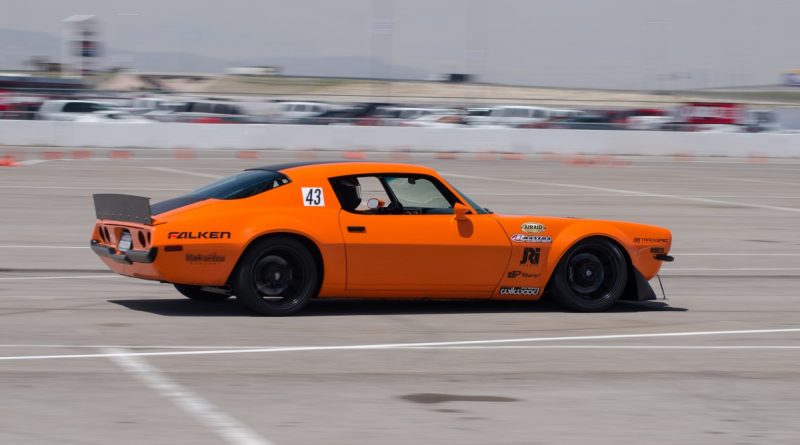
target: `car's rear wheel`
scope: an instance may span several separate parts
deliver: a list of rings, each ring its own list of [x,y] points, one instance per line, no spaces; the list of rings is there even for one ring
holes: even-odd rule
[[[626,259],[620,247],[607,238],[593,237],[582,241],[570,249],[562,258],[554,273],[552,284],[553,295],[558,303],[570,309],[583,312],[592,312],[605,310],[612,306],[622,295],[626,286],[628,270]]]
[[[228,295],[202,290],[201,286],[184,285],[180,284],[174,284],[174,287],[183,295],[193,300],[207,302],[218,302],[227,300],[231,295]]]
[[[279,316],[291,314],[300,310],[315,296],[318,288],[318,267],[313,256],[307,247],[301,242],[289,237],[276,237],[260,240],[253,244],[242,257],[232,279],[233,289],[237,299],[250,309],[264,315]]]

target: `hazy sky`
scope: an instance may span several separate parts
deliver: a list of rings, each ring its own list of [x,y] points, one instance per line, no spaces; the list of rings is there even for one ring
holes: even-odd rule
[[[62,19],[73,14],[95,14],[101,21],[107,47],[148,52],[183,52],[223,59],[269,60],[272,56],[309,58],[346,56],[377,57],[394,65],[418,69],[425,73],[454,72],[474,73],[485,81],[539,85],[626,88],[777,84],[781,70],[800,67],[800,52],[797,47],[800,1],[786,0],[560,0],[505,0],[485,1],[463,0],[191,0],[0,0],[0,28],[41,32],[59,37]],[[368,76],[369,72],[352,74]]]

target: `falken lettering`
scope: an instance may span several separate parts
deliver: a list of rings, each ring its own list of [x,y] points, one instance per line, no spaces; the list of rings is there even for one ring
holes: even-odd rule
[[[231,232],[209,231],[202,231],[200,232],[168,232],[168,239],[231,239]]]

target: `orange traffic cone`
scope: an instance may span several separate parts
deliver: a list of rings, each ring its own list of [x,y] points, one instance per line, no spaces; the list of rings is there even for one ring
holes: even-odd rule
[[[8,155],[7,155],[0,159],[0,167],[14,167],[19,166],[19,165],[12,156]]]

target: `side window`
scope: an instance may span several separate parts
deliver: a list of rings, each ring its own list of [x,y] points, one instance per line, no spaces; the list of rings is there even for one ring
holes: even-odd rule
[[[63,112],[71,113],[69,112],[75,113],[86,112],[86,108],[84,103],[78,102],[69,102],[65,106],[64,105]]]
[[[304,109],[306,108],[305,105],[295,105],[294,110],[296,112],[303,112],[307,111]]]
[[[422,177],[385,177],[384,179],[392,193],[399,203],[405,213],[412,213],[417,212],[423,214],[440,213],[452,213],[452,209],[455,198],[451,196],[449,198],[444,195],[442,190],[429,179]]]
[[[343,210],[351,212],[364,213],[390,213],[398,207],[393,203],[380,178],[376,176],[368,176],[352,177],[347,177],[331,178],[330,183]],[[374,208],[368,208],[368,201],[373,198],[377,199],[380,204]]]
[[[343,209],[350,212],[369,214],[404,214],[408,215],[429,214],[453,214],[453,204],[458,200],[449,190],[431,178],[420,176],[381,176],[372,175],[368,176],[331,178],[330,183]],[[375,199],[378,205],[371,208],[367,204],[371,199]]]

